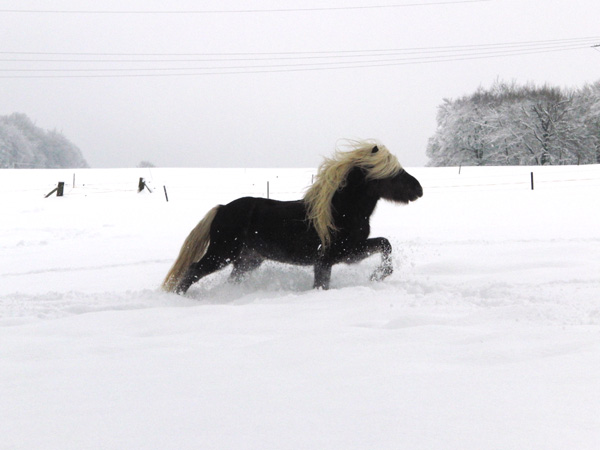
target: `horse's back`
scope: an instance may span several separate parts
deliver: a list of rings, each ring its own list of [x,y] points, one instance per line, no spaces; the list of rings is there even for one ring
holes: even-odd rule
[[[306,211],[301,201],[280,201],[271,199],[256,197],[243,197],[232,201],[228,204],[220,205],[218,215],[216,219],[220,225],[228,224],[231,225],[246,226],[252,223],[258,222],[259,223],[269,219],[274,220],[304,220],[306,215]]]
[[[309,264],[313,262],[317,254],[318,237],[314,229],[310,224],[307,218],[305,205],[303,201],[280,201],[271,199],[251,197],[244,197],[235,200],[219,208],[219,212],[213,223],[211,234],[218,239],[224,239],[228,240],[237,239],[248,248],[253,250],[265,258],[294,263]]]
[[[246,225],[249,221],[255,207],[256,201],[258,199],[251,197],[241,197],[227,204],[219,206],[218,213],[212,226],[224,227],[222,226],[232,227]]]

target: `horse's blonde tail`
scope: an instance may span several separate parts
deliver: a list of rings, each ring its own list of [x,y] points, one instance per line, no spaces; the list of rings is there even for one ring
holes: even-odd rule
[[[162,285],[162,289],[169,292],[174,292],[181,279],[191,264],[200,260],[204,255],[210,242],[210,233],[211,225],[217,213],[219,206],[212,208],[190,233],[184,242],[177,258],[167,275]]]

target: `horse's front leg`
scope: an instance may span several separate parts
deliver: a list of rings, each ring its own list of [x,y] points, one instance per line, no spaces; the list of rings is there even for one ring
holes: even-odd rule
[[[380,281],[391,275],[393,273],[392,252],[392,246],[388,239],[382,237],[380,238],[367,239],[367,243],[381,253],[382,257],[381,264],[373,273],[370,278],[373,281]]]
[[[366,240],[351,248],[346,250],[348,254],[345,262],[352,263],[358,262],[376,253],[381,253],[382,257],[381,264],[373,273],[370,278],[373,281],[380,281],[387,277],[393,273],[392,255],[392,247],[388,239],[381,237]]]
[[[332,268],[332,264],[325,259],[321,257],[317,262],[314,267],[314,288],[318,289],[322,289],[326,290],[329,289]]]

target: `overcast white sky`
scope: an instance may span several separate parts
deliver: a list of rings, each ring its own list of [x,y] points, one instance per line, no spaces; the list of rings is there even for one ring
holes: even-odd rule
[[[600,43],[600,2],[596,0],[499,0],[463,2],[402,0],[252,1],[52,1],[0,0],[0,116],[22,111],[42,128],[59,130],[81,149],[91,167],[131,167],[146,159],[158,166],[237,167],[316,167],[341,138],[378,138],[391,149],[405,166],[424,166],[427,141],[435,129],[436,109],[444,98],[456,98],[493,83],[495,79],[574,87],[600,80],[600,51],[589,46]],[[371,67],[341,68],[356,65]],[[239,69],[218,68],[229,65]]]

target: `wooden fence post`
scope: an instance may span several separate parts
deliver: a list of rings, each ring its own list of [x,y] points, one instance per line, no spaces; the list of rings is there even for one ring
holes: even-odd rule
[[[64,193],[64,182],[58,182],[58,184],[56,188],[55,188],[46,195],[45,196],[46,199],[56,192],[57,193],[57,197],[62,197]]]
[[[534,175],[532,171],[531,174],[531,190],[534,190]]]
[[[139,178],[138,187],[138,193],[141,193],[144,189],[145,187],[151,194],[152,192],[152,191],[147,185],[143,177],[141,177]]]

